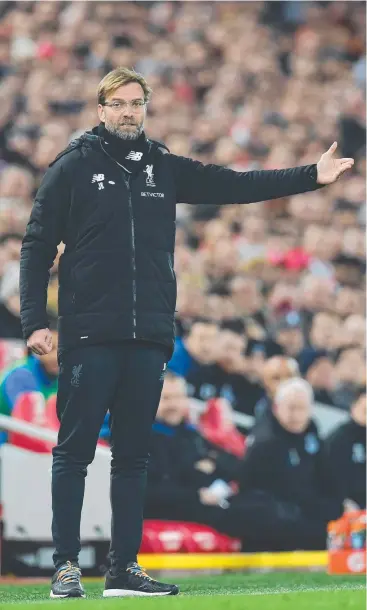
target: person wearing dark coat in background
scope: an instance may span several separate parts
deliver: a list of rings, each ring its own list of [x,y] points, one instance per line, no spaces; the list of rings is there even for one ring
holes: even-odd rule
[[[239,484],[239,494],[230,500],[230,506],[219,529],[229,534],[242,537],[244,541],[244,548],[248,550],[275,550],[320,549],[325,548],[327,522],[342,515],[342,505],[336,499],[324,496],[319,475],[321,442],[315,425],[311,419],[311,407],[313,399],[312,388],[304,379],[296,378],[284,382],[278,387],[272,411],[268,412],[254,429],[253,435],[247,440],[247,450],[243,461]]]
[[[190,327],[184,337],[176,339],[173,354],[167,365],[167,369],[178,375],[187,379],[189,374],[199,372],[205,368],[208,363],[212,363],[214,360],[219,331],[217,323],[211,319],[205,318],[195,318],[192,322]]]
[[[229,484],[238,479],[241,465],[241,460],[206,441],[200,434],[186,419],[189,405],[185,380],[168,371],[166,375],[156,419],[153,427],[148,474],[147,490],[144,513],[146,518],[179,519],[199,522],[211,525],[216,512],[213,507],[220,507],[224,498],[222,490],[229,492]],[[212,493],[210,486],[216,482],[217,492]]]
[[[263,394],[263,390],[260,384],[251,381],[246,375],[246,359],[244,355],[246,344],[246,338],[244,334],[244,325],[239,323],[243,320],[230,320],[222,324],[217,343],[216,362],[210,365],[200,367],[187,375],[187,379],[190,395],[200,400],[206,401],[213,398],[226,398],[235,411],[253,415],[255,404]]]
[[[0,339],[19,340],[23,339],[20,315],[19,282],[19,264],[16,260],[7,263],[4,274],[1,280],[0,287]]]
[[[282,347],[284,355],[296,359],[304,347],[304,337],[303,335],[301,319],[298,313],[291,311],[276,322],[273,329],[273,340]]]
[[[335,402],[334,381],[334,377],[333,373],[334,367],[334,362],[328,350],[320,349],[306,348],[300,356],[299,361],[300,371],[302,375],[311,385],[313,389],[316,401],[329,405],[334,406]]]
[[[362,509],[366,507],[366,393],[365,388],[351,407],[350,416],[347,422],[343,424],[333,431],[325,441],[323,452],[323,474],[326,488],[330,494],[334,494],[340,501],[344,501],[349,507]]]

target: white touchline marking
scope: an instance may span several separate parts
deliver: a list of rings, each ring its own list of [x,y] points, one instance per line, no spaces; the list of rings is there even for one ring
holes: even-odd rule
[[[243,595],[277,595],[281,594],[302,593],[314,592],[343,591],[365,590],[365,587],[362,585],[332,585],[328,586],[322,587],[317,587],[297,586],[291,589],[287,588],[267,589],[262,590],[264,591],[253,591],[243,593]]]
[[[235,590],[222,592],[218,591],[205,593],[201,596],[208,596],[212,597],[217,596],[251,596],[274,595],[301,593],[325,592],[352,591],[365,590],[365,586],[361,585],[329,585],[331,586],[319,587],[296,586],[293,588],[285,588],[279,587],[275,589],[266,589],[262,590],[254,589],[252,590],[239,592]],[[190,592],[181,592],[181,596],[190,596]],[[200,596],[202,595],[193,593],[193,596]],[[236,585],[234,589],[239,588]]]

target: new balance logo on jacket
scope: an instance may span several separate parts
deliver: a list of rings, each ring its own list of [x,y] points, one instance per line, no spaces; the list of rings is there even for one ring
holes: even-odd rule
[[[140,161],[143,155],[143,153],[141,152],[130,151],[128,155],[124,158],[134,161]]]

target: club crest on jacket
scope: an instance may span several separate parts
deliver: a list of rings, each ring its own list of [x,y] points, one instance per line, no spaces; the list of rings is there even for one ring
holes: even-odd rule
[[[156,186],[154,180],[153,167],[152,163],[151,165],[146,165],[146,169],[142,171],[147,175],[146,181],[146,185],[149,186],[154,187]]]

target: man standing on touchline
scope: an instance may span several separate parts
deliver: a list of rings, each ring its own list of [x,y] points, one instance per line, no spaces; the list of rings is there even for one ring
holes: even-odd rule
[[[354,164],[353,159],[334,159],[335,142],[316,164],[284,170],[253,171],[241,173],[215,165],[205,165],[191,159],[171,154],[163,144],[148,139],[143,130],[151,90],[141,75],[121,66],[106,75],[98,87],[98,113],[101,124],[70,143],[50,165],[38,190],[22,246],[20,283],[22,328],[28,346],[38,355],[49,353],[52,343],[46,312],[47,290],[49,275],[60,241],[66,246],[59,265],[59,383],[57,405],[60,427],[57,446],[53,450],[52,483],[52,533],[55,546],[54,560],[56,571],[52,581],[51,597],[79,597],[84,595],[78,564],[80,548],[80,522],[87,466],[93,461],[99,431],[107,410],[111,413],[111,487],[112,529],[110,551],[110,569],[106,577],[104,596],[151,595],[175,595],[179,588],[152,580],[136,562],[141,540],[144,498],[151,429],[159,403],[165,368],[173,350],[176,283],[174,269],[175,203],[204,204],[228,204],[256,202],[311,191],[333,182]]]

